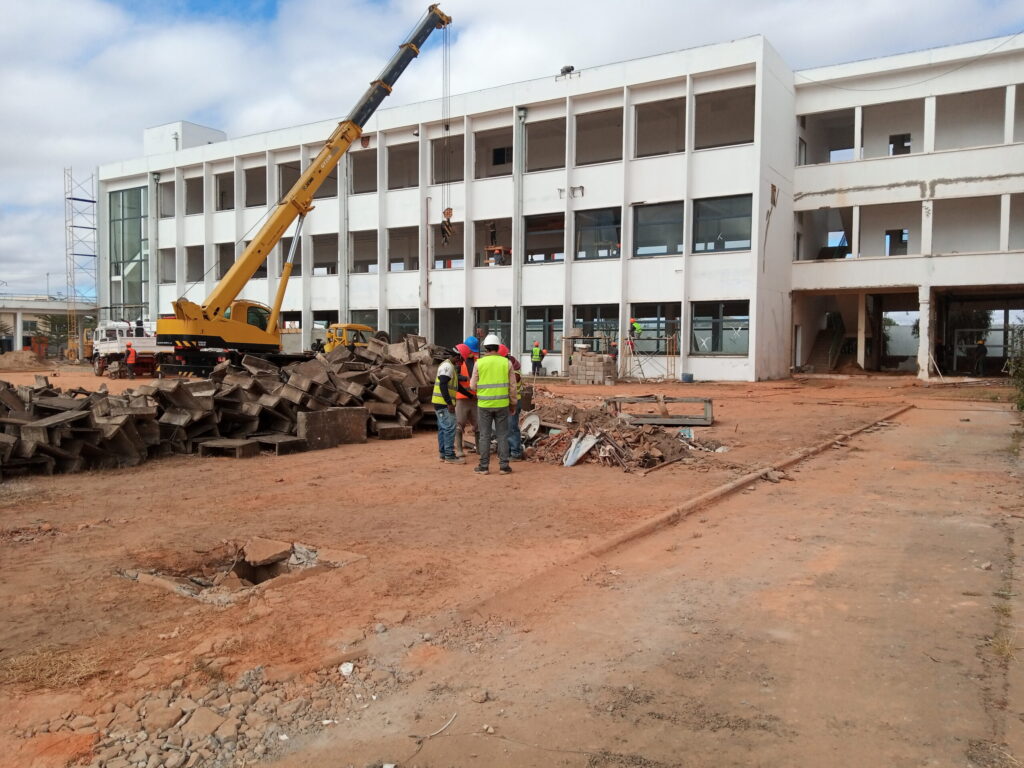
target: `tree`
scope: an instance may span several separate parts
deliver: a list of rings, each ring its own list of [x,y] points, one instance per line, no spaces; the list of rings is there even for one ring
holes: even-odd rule
[[[39,315],[37,334],[46,338],[50,347],[57,348],[66,346],[68,342],[69,324],[68,314],[59,313]],[[95,319],[90,316],[79,316],[77,320],[78,330],[95,327]]]
[[[13,335],[13,330],[11,326],[4,320],[0,319],[0,337],[7,337]]]
[[[1006,352],[1010,379],[1016,390],[1015,403],[1018,411],[1024,411],[1024,328],[1018,327],[1011,330],[1009,334],[1008,345]]]

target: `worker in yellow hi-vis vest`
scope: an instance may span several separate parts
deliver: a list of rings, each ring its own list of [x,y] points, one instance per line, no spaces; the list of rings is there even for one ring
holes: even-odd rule
[[[509,462],[510,454],[508,436],[510,415],[515,413],[518,399],[512,362],[498,353],[502,342],[496,335],[490,334],[483,340],[484,356],[479,359],[473,371],[470,384],[477,394],[478,443],[479,463],[474,472],[482,474],[489,473],[491,434],[496,438],[500,474],[511,474]]]

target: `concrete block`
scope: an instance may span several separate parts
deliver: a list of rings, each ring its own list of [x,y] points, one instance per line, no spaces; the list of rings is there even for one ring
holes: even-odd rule
[[[377,437],[382,440],[406,439],[412,437],[412,426],[390,423],[378,422],[376,426]]]
[[[292,555],[292,543],[256,537],[246,543],[243,550],[245,561],[254,566],[260,566],[285,560]]]
[[[313,450],[333,447],[341,444],[366,443],[368,412],[365,407],[342,407],[313,412],[304,412],[297,414],[297,436],[306,440],[309,448]]]

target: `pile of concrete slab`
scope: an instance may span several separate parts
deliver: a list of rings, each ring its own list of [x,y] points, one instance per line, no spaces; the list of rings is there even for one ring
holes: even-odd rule
[[[366,441],[368,432],[382,439],[411,437],[413,427],[434,412],[430,403],[435,366],[434,349],[420,337],[390,345],[371,338],[369,347],[341,348],[281,368],[260,358],[245,356],[238,365],[220,363],[208,379],[161,379],[115,395],[107,392],[104,384],[96,393],[78,388],[65,391],[52,387],[46,376],[37,376],[35,386],[13,386],[0,380],[0,476],[29,473],[75,472],[88,469],[133,466],[155,456],[171,453],[248,457],[266,450],[279,454]]]

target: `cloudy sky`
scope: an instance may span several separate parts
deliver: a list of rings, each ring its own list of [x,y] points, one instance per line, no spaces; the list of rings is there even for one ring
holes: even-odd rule
[[[427,0],[6,0],[0,32],[0,292],[39,292],[63,290],[64,276],[63,168],[73,167],[77,176],[88,176],[99,164],[141,155],[143,128],[184,119],[219,128],[234,136],[343,116],[425,9]],[[795,69],[1020,32],[1024,27],[1024,0],[631,0],[444,0],[441,7],[453,17],[451,88],[457,93],[554,73],[564,63],[584,67],[763,33]],[[436,44],[409,68],[387,105],[440,96],[441,70]]]

